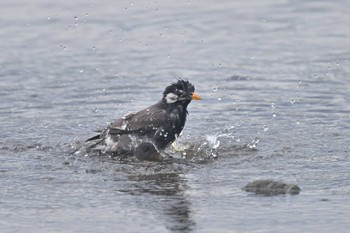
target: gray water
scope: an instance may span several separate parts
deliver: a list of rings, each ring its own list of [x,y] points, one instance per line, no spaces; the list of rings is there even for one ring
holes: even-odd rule
[[[74,1],[17,0],[0,2],[0,96],[0,123],[1,127],[0,160],[0,232],[337,232],[347,232],[350,227],[350,160],[349,156],[350,110],[350,29],[350,1],[132,1]],[[183,135],[179,140],[180,146],[193,145],[205,148],[190,159],[181,152],[173,155],[178,159],[172,162],[150,162],[114,160],[106,156],[96,156],[84,153],[84,140],[94,135],[93,131],[128,112],[142,109],[158,101],[164,88],[178,78],[188,78],[204,100],[192,102],[189,107],[189,115]],[[300,195],[263,196],[247,193],[241,189],[245,184],[258,179],[272,179],[299,185],[301,189]]]

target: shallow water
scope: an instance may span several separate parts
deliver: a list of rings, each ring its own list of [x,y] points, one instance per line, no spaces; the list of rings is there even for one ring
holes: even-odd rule
[[[350,39],[348,1],[321,2],[317,1],[260,1],[253,2],[167,1],[155,2],[141,1],[116,3],[108,1],[90,2],[82,1],[49,3],[43,0],[25,1],[17,0],[3,3],[0,12],[0,64],[0,123],[1,127],[0,158],[0,232],[225,232],[347,232],[350,226],[350,201],[349,114]],[[81,148],[85,139],[93,135],[93,131],[127,112],[139,110],[158,101],[164,88],[179,77],[187,78],[194,84],[204,100],[191,103],[188,109],[190,113],[183,135],[179,140],[180,146],[192,145],[201,147],[202,151],[194,156],[177,152],[173,161],[153,162],[142,162],[135,160],[113,160],[106,156],[86,155]],[[258,179],[275,179],[301,186],[301,195],[265,197],[244,192],[240,189],[249,182]]]

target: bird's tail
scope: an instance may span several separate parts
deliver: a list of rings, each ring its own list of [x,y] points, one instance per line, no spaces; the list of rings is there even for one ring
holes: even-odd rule
[[[97,135],[86,140],[86,142],[95,140],[100,139],[101,139],[101,134]]]
[[[85,142],[88,142],[98,140],[97,142],[87,147],[87,150],[90,150],[94,148],[100,144],[102,141],[103,143],[103,140],[101,136],[103,135],[99,134],[97,135],[92,137],[86,140]]]

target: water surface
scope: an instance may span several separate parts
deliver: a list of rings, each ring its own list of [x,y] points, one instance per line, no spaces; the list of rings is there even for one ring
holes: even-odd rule
[[[0,11],[0,65],[0,123],[1,127],[0,158],[0,232],[254,232],[347,232],[350,226],[350,177],[349,138],[350,39],[348,1],[255,1],[251,2],[171,1],[98,2],[74,1],[49,2],[41,0],[27,1],[18,0],[2,3]],[[183,134],[179,141],[180,145],[201,146],[202,150],[194,159],[181,159],[183,153],[177,153],[174,162],[149,162],[114,160],[87,154],[80,150],[85,139],[93,135],[94,130],[131,111],[137,111],[158,101],[164,88],[178,78],[187,78],[194,84],[204,100],[191,103],[188,110],[190,114]],[[266,197],[243,192],[240,187],[256,179],[273,179],[300,185],[301,195]]]

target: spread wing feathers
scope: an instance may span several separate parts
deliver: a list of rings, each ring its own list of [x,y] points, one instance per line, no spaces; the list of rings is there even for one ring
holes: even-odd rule
[[[160,103],[158,103],[136,113],[132,113],[128,114],[122,118],[118,119],[102,131],[97,131],[101,133],[100,134],[90,138],[85,141],[91,141],[100,139],[104,139],[108,134],[114,135],[133,134],[146,134],[150,132],[155,132],[161,127],[166,124],[170,117],[164,108],[161,107]]]
[[[169,115],[164,108],[162,108],[157,104],[138,112],[129,114],[120,119],[117,120],[112,124],[108,127],[109,133],[114,134],[128,134],[141,133],[145,134],[151,131],[155,131],[169,120]]]

